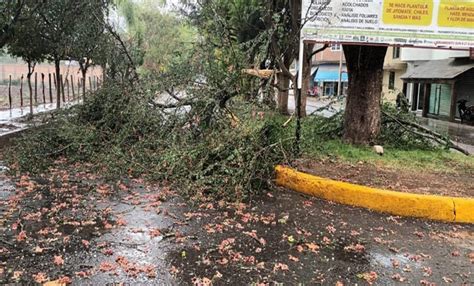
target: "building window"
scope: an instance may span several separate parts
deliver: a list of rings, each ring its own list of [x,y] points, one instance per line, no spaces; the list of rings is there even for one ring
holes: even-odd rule
[[[331,45],[331,50],[334,51],[341,51],[341,44],[337,43]]]
[[[395,72],[390,72],[389,79],[389,88],[390,90],[394,90],[395,88]]]
[[[394,47],[393,50],[393,59],[399,59],[400,57],[400,47]]]

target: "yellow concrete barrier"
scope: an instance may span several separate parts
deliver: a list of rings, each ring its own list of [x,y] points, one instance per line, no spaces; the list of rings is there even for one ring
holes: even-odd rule
[[[281,166],[276,166],[276,183],[281,186],[303,193],[339,203],[354,206],[367,208],[376,211],[402,216],[423,218],[448,222],[470,223],[474,223],[474,199],[468,198],[458,198],[430,195],[422,195],[391,191],[373,188],[331,180],[299,172],[293,169]]]

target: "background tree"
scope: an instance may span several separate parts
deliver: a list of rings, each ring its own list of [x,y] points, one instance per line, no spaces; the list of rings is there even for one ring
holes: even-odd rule
[[[78,62],[83,81],[82,84],[83,95],[85,98],[86,82],[87,72],[91,66],[103,64],[105,55],[107,52],[109,47],[110,35],[106,32],[105,22],[109,14],[108,1],[89,1],[82,9],[84,10],[79,16],[78,22],[71,46],[70,52],[67,57]],[[105,69],[106,65],[103,65],[103,69]]]
[[[11,38],[8,44],[8,52],[15,57],[20,57],[27,63],[28,67],[27,80],[29,89],[30,111],[31,116],[33,113],[33,92],[31,80],[31,77],[34,71],[36,64],[42,62],[49,53],[43,43],[42,39],[36,31],[35,22],[36,22],[33,16],[22,21],[21,24],[16,25],[15,32],[15,36]],[[23,13],[27,13],[31,15],[36,6],[27,5],[23,5]]]
[[[38,10],[36,19],[37,23],[37,29],[43,41],[43,45],[46,46],[49,52],[47,59],[53,62],[55,66],[56,76],[56,81],[59,86],[61,82],[60,60],[68,60],[73,53],[73,44],[77,43],[78,31],[84,31],[91,25],[98,21],[98,17],[105,17],[106,13],[101,13],[101,11],[108,8],[108,1],[103,0],[71,1],[54,0],[48,1],[48,5],[44,5]],[[61,96],[60,89],[57,88],[56,98],[57,102],[57,108],[61,107]]]
[[[189,52],[192,47],[192,43],[195,41],[194,30],[179,19],[169,14],[163,14],[158,11],[150,10],[143,10],[140,17],[144,24],[144,35],[145,39],[143,43],[143,49],[145,53],[142,71],[143,75],[149,75],[155,73],[160,73],[167,70],[168,64],[172,62],[174,57],[176,57],[180,54]]]
[[[170,63],[174,61],[174,58],[187,53],[192,49],[193,45],[196,41],[196,30],[190,26],[183,17],[179,17],[172,13],[165,13],[160,9],[163,5],[145,1],[144,3],[125,2],[127,3],[121,10],[127,21],[127,37],[137,42],[143,54],[139,71],[142,76],[147,77],[159,74],[167,70]]]

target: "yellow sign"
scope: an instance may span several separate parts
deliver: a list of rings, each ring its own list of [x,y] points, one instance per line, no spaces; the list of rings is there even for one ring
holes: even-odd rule
[[[432,24],[433,12],[433,0],[385,0],[383,6],[383,20],[384,24],[401,25],[429,26]]]
[[[470,0],[458,0],[454,1],[450,0],[441,0],[439,9],[438,24],[441,27],[449,27],[470,28],[474,28],[474,1]]]
[[[468,50],[474,46],[474,0],[330,0],[303,0],[302,8],[305,16],[305,23],[302,32],[305,41],[373,44],[443,48],[452,48]]]

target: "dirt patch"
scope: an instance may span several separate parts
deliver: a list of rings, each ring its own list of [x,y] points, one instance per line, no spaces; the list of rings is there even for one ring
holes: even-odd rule
[[[368,163],[352,164],[332,160],[318,161],[302,160],[297,163],[298,169],[304,172],[327,178],[351,183],[397,191],[421,194],[432,194],[457,197],[474,197],[474,177],[473,170],[466,170],[466,172],[452,173],[447,173],[424,171],[417,172],[401,170],[394,170],[384,167],[379,167]]]

